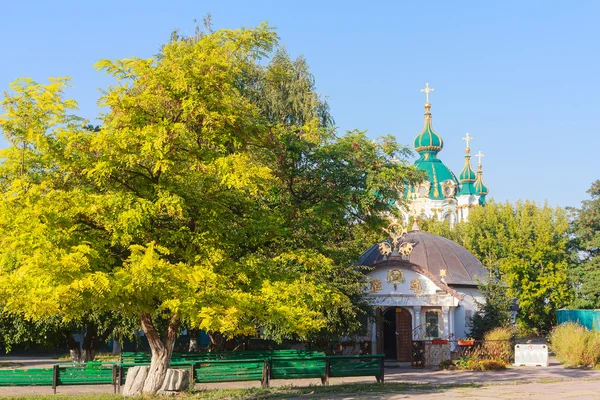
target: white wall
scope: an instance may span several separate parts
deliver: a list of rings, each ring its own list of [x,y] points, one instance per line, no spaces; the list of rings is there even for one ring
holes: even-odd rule
[[[454,288],[465,298],[460,303],[460,305],[454,310],[455,332],[456,338],[464,338],[469,336],[471,328],[470,325],[469,316],[472,317],[477,310],[476,300],[482,304],[485,300],[479,291],[475,288]]]

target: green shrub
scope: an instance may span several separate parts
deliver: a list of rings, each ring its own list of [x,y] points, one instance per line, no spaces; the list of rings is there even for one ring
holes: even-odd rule
[[[494,360],[498,359],[508,363],[512,355],[512,344],[511,340],[513,336],[513,330],[508,327],[498,327],[489,331],[484,334],[484,342],[481,351],[480,359],[485,359]]]
[[[479,366],[480,370],[484,371],[495,370],[501,370],[506,369],[506,362],[502,360],[498,359],[494,360],[495,359],[491,359],[487,360],[480,360],[479,362]]]
[[[552,331],[549,337],[551,343],[550,347],[558,359],[563,363],[573,367],[581,366],[586,367],[592,367],[600,364],[600,332],[593,332],[578,324],[573,322],[569,322],[556,326]]]
[[[460,369],[478,371],[501,370],[506,369],[506,361],[499,359],[479,359],[474,356],[464,356],[455,362],[456,367]]]

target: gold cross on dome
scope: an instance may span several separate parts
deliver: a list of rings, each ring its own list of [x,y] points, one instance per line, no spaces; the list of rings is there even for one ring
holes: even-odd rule
[[[446,269],[440,269],[440,270],[439,274],[441,278],[445,278],[447,273]]]
[[[428,97],[429,93],[434,91],[434,89],[433,88],[429,88],[428,83],[426,83],[426,87],[423,89],[421,89],[421,92],[424,92],[426,95],[426,103],[429,103]]]
[[[480,150],[479,153],[475,155],[479,159],[478,163],[481,164],[481,158],[485,156],[484,155]]]
[[[466,135],[467,136],[461,139],[466,141],[466,147],[469,148],[469,142],[473,139],[469,134],[467,131]]]

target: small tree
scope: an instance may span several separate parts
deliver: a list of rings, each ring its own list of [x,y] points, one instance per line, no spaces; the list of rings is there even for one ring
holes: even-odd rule
[[[479,285],[479,290],[484,298],[484,303],[476,302],[478,309],[472,318],[472,326],[470,335],[474,338],[480,340],[484,338],[485,333],[499,327],[503,327],[508,325],[511,318],[510,310],[511,302],[507,295],[507,290],[506,285],[493,278],[489,278],[483,283]]]

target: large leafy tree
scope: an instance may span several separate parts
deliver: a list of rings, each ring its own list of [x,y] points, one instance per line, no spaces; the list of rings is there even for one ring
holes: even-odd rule
[[[482,291],[494,305],[494,312],[482,311],[490,315],[500,316],[492,321],[483,321],[483,325],[487,324],[494,325],[506,323],[506,316],[501,309],[508,307],[508,299],[518,298],[520,310],[517,321],[525,328],[547,331],[555,320],[554,311],[570,303],[573,294],[569,284],[569,274],[573,266],[574,256],[569,240],[569,223],[565,209],[553,208],[546,204],[540,205],[530,201],[520,201],[513,204],[490,201],[483,207],[478,207],[471,210],[468,222],[457,224],[452,230],[446,223],[437,221],[427,221],[421,225],[432,232],[448,237],[464,246],[476,256],[488,270],[488,275],[482,285]],[[506,296],[498,295],[502,290],[506,290]]]
[[[573,222],[573,229],[575,236],[574,242],[580,256],[576,270],[574,279],[576,296],[573,306],[580,308],[600,308],[600,180],[594,182],[588,192],[592,199],[583,201],[580,209],[575,210],[575,218]]]
[[[105,92],[101,103],[108,108],[100,131],[83,128],[83,122],[68,116],[67,110],[75,104],[62,98],[62,80],[43,86],[26,80],[9,95],[16,107],[3,114],[3,131],[15,139],[2,168],[22,171],[2,177],[2,260],[1,278],[6,309],[18,310],[33,320],[56,314],[69,321],[86,313],[119,312],[139,319],[152,349],[152,360],[144,391],[157,392],[164,379],[179,328],[183,325],[228,337],[259,334],[277,340],[287,337],[306,339],[323,332],[336,333],[357,328],[363,277],[349,265],[364,246],[359,239],[383,224],[380,216],[405,182],[413,183],[421,177],[401,159],[406,152],[389,137],[374,142],[359,130],[336,136],[325,104],[316,94],[306,67],[279,51],[267,66],[258,61],[271,54],[277,43],[275,33],[264,24],[257,28],[214,32],[188,40],[175,37],[153,59],[102,60],[97,66],[114,77],[116,83]],[[39,124],[48,113],[45,98],[50,98],[57,120],[45,126]],[[37,142],[35,149],[19,140],[21,131],[33,132]],[[17,161],[23,149],[44,165]],[[21,102],[33,86],[41,93],[39,100]],[[38,114],[26,112],[23,103]]]
[[[541,206],[533,202],[527,201],[513,204],[507,203],[501,204],[490,202],[484,207],[475,209],[470,214],[466,229],[466,246],[490,269],[493,276],[497,276],[506,283],[508,296],[519,300],[520,309],[518,320],[524,327],[541,331],[548,331],[555,320],[554,311],[568,304],[572,297],[568,277],[573,260],[573,254],[570,250],[569,241],[569,225],[566,211],[561,208],[553,208],[545,204]]]

